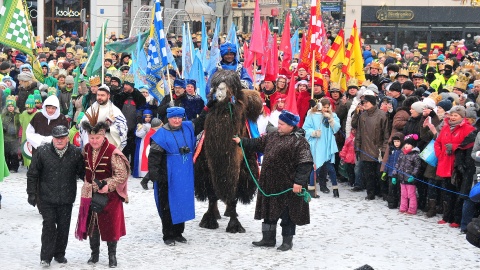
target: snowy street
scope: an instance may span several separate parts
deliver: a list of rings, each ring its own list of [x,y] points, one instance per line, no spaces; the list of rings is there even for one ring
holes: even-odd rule
[[[346,186],[340,186],[340,199],[334,199],[331,193],[310,202],[311,224],[297,228],[297,234],[293,240],[293,250],[282,253],[272,248],[254,248],[250,242],[261,239],[261,222],[253,219],[255,203],[238,206],[239,219],[247,232],[243,234],[232,234],[224,232],[229,219],[223,217],[219,222],[220,228],[216,230],[201,229],[198,225],[207,207],[207,202],[196,202],[196,219],[187,223],[184,235],[189,243],[168,247],[162,242],[161,223],[156,210],[150,182],[148,191],[142,190],[139,179],[131,178],[128,183],[130,203],[124,205],[127,233],[118,243],[117,257],[119,269],[354,269],[367,263],[375,269],[480,269],[480,249],[469,244],[460,230],[437,224],[439,216],[429,219],[425,218],[420,210],[416,216],[408,216],[387,208],[383,200],[364,201],[365,192],[351,193]],[[40,240],[42,219],[37,210],[27,203],[25,170],[22,166],[19,173],[10,175],[0,185],[0,192],[3,197],[0,212],[0,260],[3,269],[40,269]],[[86,263],[90,255],[89,240],[81,242],[73,237],[77,219],[81,182],[78,182],[77,200],[73,209],[69,243],[66,251],[67,265],[61,265],[53,261],[50,269],[108,269],[107,245],[102,241],[99,262],[93,267]],[[280,226],[277,232],[277,246],[281,244]],[[224,204],[220,203],[220,213],[225,210]]]

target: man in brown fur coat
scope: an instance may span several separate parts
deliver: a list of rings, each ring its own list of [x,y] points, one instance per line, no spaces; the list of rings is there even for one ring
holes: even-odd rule
[[[298,128],[299,116],[285,110],[279,115],[278,130],[256,139],[234,138],[235,143],[241,143],[243,149],[265,153],[263,161],[259,184],[266,194],[278,193],[290,188],[294,190],[281,195],[268,197],[259,192],[255,212],[255,219],[264,219],[262,226],[263,239],[252,244],[258,246],[274,247],[276,243],[276,228],[278,219],[282,219],[281,223],[283,242],[277,250],[285,251],[292,248],[292,241],[296,226],[309,224],[310,220],[308,203],[305,202],[301,196],[297,196],[307,184],[313,165],[313,160],[308,142],[304,137],[303,130]]]

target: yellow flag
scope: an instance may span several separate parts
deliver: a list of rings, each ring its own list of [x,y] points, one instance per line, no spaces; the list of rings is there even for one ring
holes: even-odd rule
[[[343,64],[343,68],[342,71],[347,75],[347,79],[356,78],[361,84],[365,79],[365,74],[363,68],[364,64],[361,47],[359,33],[356,24],[355,20],[354,23],[351,35],[349,41]]]
[[[342,93],[346,90],[346,80],[345,76],[342,71],[342,69],[345,57],[344,33],[342,28],[337,35],[326,56],[322,65],[322,69],[327,67],[331,73],[330,78],[330,82],[336,83],[340,85]]]

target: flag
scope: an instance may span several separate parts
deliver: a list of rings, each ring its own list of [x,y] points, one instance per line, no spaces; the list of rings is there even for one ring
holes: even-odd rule
[[[92,49],[91,48],[91,41],[90,32],[90,28],[88,28],[86,32],[86,36],[87,48],[87,54],[90,55]]]
[[[202,16],[202,29],[201,34],[202,32],[201,49],[201,58],[202,63],[207,63],[207,58],[208,44],[208,40],[204,16]]]
[[[103,74],[102,69],[104,65],[103,64],[103,49],[105,38],[105,34],[108,22],[108,18],[103,24],[102,28],[99,35],[92,52],[91,54],[91,58],[88,64],[89,65],[85,67],[87,74],[88,77],[95,76],[93,75],[99,76],[103,78]]]
[[[43,82],[44,78],[40,64],[35,56],[33,52],[36,48],[33,30],[29,16],[23,4],[23,0],[12,0],[0,8],[0,43],[18,50],[31,57],[33,71],[35,78],[41,82]]]
[[[268,59],[264,67],[261,68],[265,70],[264,74],[266,78],[269,75],[274,77],[275,78],[277,77],[279,72],[278,53],[278,49],[276,45],[277,44],[273,44],[271,48],[269,48],[267,52],[269,56],[265,55],[263,56],[267,59]],[[277,38],[276,34],[274,34],[273,40],[276,40]]]
[[[264,33],[264,46],[263,44],[264,52],[260,62],[261,68],[261,72],[264,76],[266,73],[266,71],[268,64],[271,60],[271,52],[273,48],[274,44],[274,41],[269,28],[268,23],[267,21],[263,21],[262,29],[262,33]],[[257,55],[257,57],[257,62],[259,59]]]
[[[290,40],[292,52],[292,56],[296,56],[294,55],[299,54],[300,50],[299,39],[299,35],[298,30],[296,30]]]
[[[186,27],[184,23],[182,30],[183,34],[182,47],[182,73],[183,77],[190,72],[192,65],[193,67],[193,62],[195,53],[193,47],[193,43],[190,31],[189,25],[187,22]]]
[[[191,69],[189,74],[184,78],[189,79],[194,79],[196,82],[196,86],[198,90],[197,92],[206,104],[207,102],[207,98],[205,90],[206,90],[206,84],[205,77],[202,64],[200,58],[196,55]]]
[[[78,95],[78,90],[81,76],[82,77],[84,76],[81,74],[80,67],[77,67],[73,70],[72,75],[74,78],[74,86],[72,92],[72,96],[71,94],[72,99],[77,97]],[[75,122],[76,122],[76,119],[73,119],[74,116],[74,103],[72,102],[70,102],[69,108],[67,116]]]
[[[296,91],[295,86],[296,82],[295,77],[292,73],[292,77],[290,78],[289,87],[286,100],[285,103],[285,109],[293,113],[294,114],[298,115],[298,111],[296,99]]]
[[[307,36],[306,43],[304,46],[302,43],[301,57],[300,55],[301,62],[306,64],[310,66],[312,63],[312,56],[315,51],[315,61],[321,64],[322,60],[322,46],[323,42],[322,40],[322,36],[326,36],[323,25],[322,21],[320,0],[312,0],[310,10],[311,12],[310,23]],[[327,49],[325,53],[329,50]]]
[[[254,18],[253,25],[252,34],[249,47],[251,52],[252,52],[256,54],[256,59],[259,59],[264,53],[264,46],[263,48],[264,42],[262,32],[262,28],[260,20],[259,0],[255,0]]]
[[[292,52],[292,45],[290,41],[290,15],[291,14],[287,13],[286,17],[283,31],[280,46],[280,51],[283,51],[282,68],[288,70],[290,66],[290,61],[291,63],[293,53]]]
[[[229,42],[235,45],[238,51],[239,49],[239,44],[238,39],[236,35],[236,28],[235,24],[232,23],[231,27],[230,28],[229,32],[227,36],[227,42]],[[236,60],[239,61],[240,61],[240,55],[238,52],[236,55]]]
[[[134,36],[115,42],[107,44],[106,47],[109,51],[110,50],[117,52],[126,52],[130,54],[132,54],[136,51],[138,38],[139,40],[140,38],[142,46],[146,41],[149,35],[149,31],[144,31],[146,32],[141,33],[136,36]]]
[[[341,88],[342,92],[346,90],[346,81],[345,76],[342,71],[343,64],[345,57],[344,35],[344,31],[342,28],[338,33],[331,47],[325,57],[323,63],[322,68],[327,68],[331,71],[330,80],[331,82],[340,83]]]
[[[353,25],[352,33],[351,33],[349,41],[345,55],[345,58],[343,63],[342,72],[346,74],[348,79],[355,78],[361,83],[365,80],[365,74],[363,68],[364,63],[362,53],[359,33],[356,24],[356,19]]]
[[[148,83],[146,79],[147,63],[147,58],[144,49],[144,43],[146,42],[141,39],[143,38],[138,37],[137,40],[135,51],[132,55],[132,64],[130,70],[129,68],[129,73],[134,74],[134,80],[135,88],[139,89],[139,87],[144,85],[148,85]]]
[[[215,29],[212,41],[209,57],[208,64],[206,70],[208,72],[209,76],[212,75],[213,70],[215,70],[217,64],[220,60],[221,59],[219,47],[218,38],[220,30],[220,18],[217,18],[216,26]]]
[[[160,103],[164,96],[164,92],[162,93],[157,85],[158,82],[161,78],[161,69],[168,64],[167,60],[166,43],[163,23],[162,16],[162,9],[160,4],[160,0],[156,0],[154,10],[153,23],[150,30],[150,43],[148,49],[146,78],[148,83],[149,93]]]
[[[249,67],[253,65],[254,58],[252,52],[250,52],[247,41],[246,43],[245,41],[243,45],[244,57],[244,65],[245,67]],[[250,77],[253,78],[253,74],[252,69],[248,68],[246,68],[246,70]]]

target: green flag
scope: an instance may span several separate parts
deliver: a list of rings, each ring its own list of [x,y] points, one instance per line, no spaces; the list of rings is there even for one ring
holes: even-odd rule
[[[4,178],[5,177],[9,176],[9,170],[4,157],[5,153],[4,152],[4,138],[2,121],[0,121],[0,156],[2,157],[0,160],[0,182],[2,182]]]
[[[106,48],[113,51],[118,52],[126,52],[130,54],[134,53],[136,50],[136,45],[139,37],[141,43],[139,44],[144,44],[149,36],[149,32],[147,31],[135,36],[134,36],[115,42],[106,45]]]
[[[30,19],[23,4],[23,0],[11,0],[0,8],[0,43],[18,50],[28,55],[32,58],[32,66],[36,79],[43,83],[44,79],[40,65],[33,53],[33,51],[36,47],[34,36]]]
[[[108,22],[108,18],[104,23],[101,30],[100,34],[96,42],[93,50],[91,54],[91,59],[86,68],[87,74],[90,77],[95,75],[100,77],[103,78],[102,69],[102,68],[104,64],[103,57],[104,57],[103,52],[105,40],[105,34]]]

